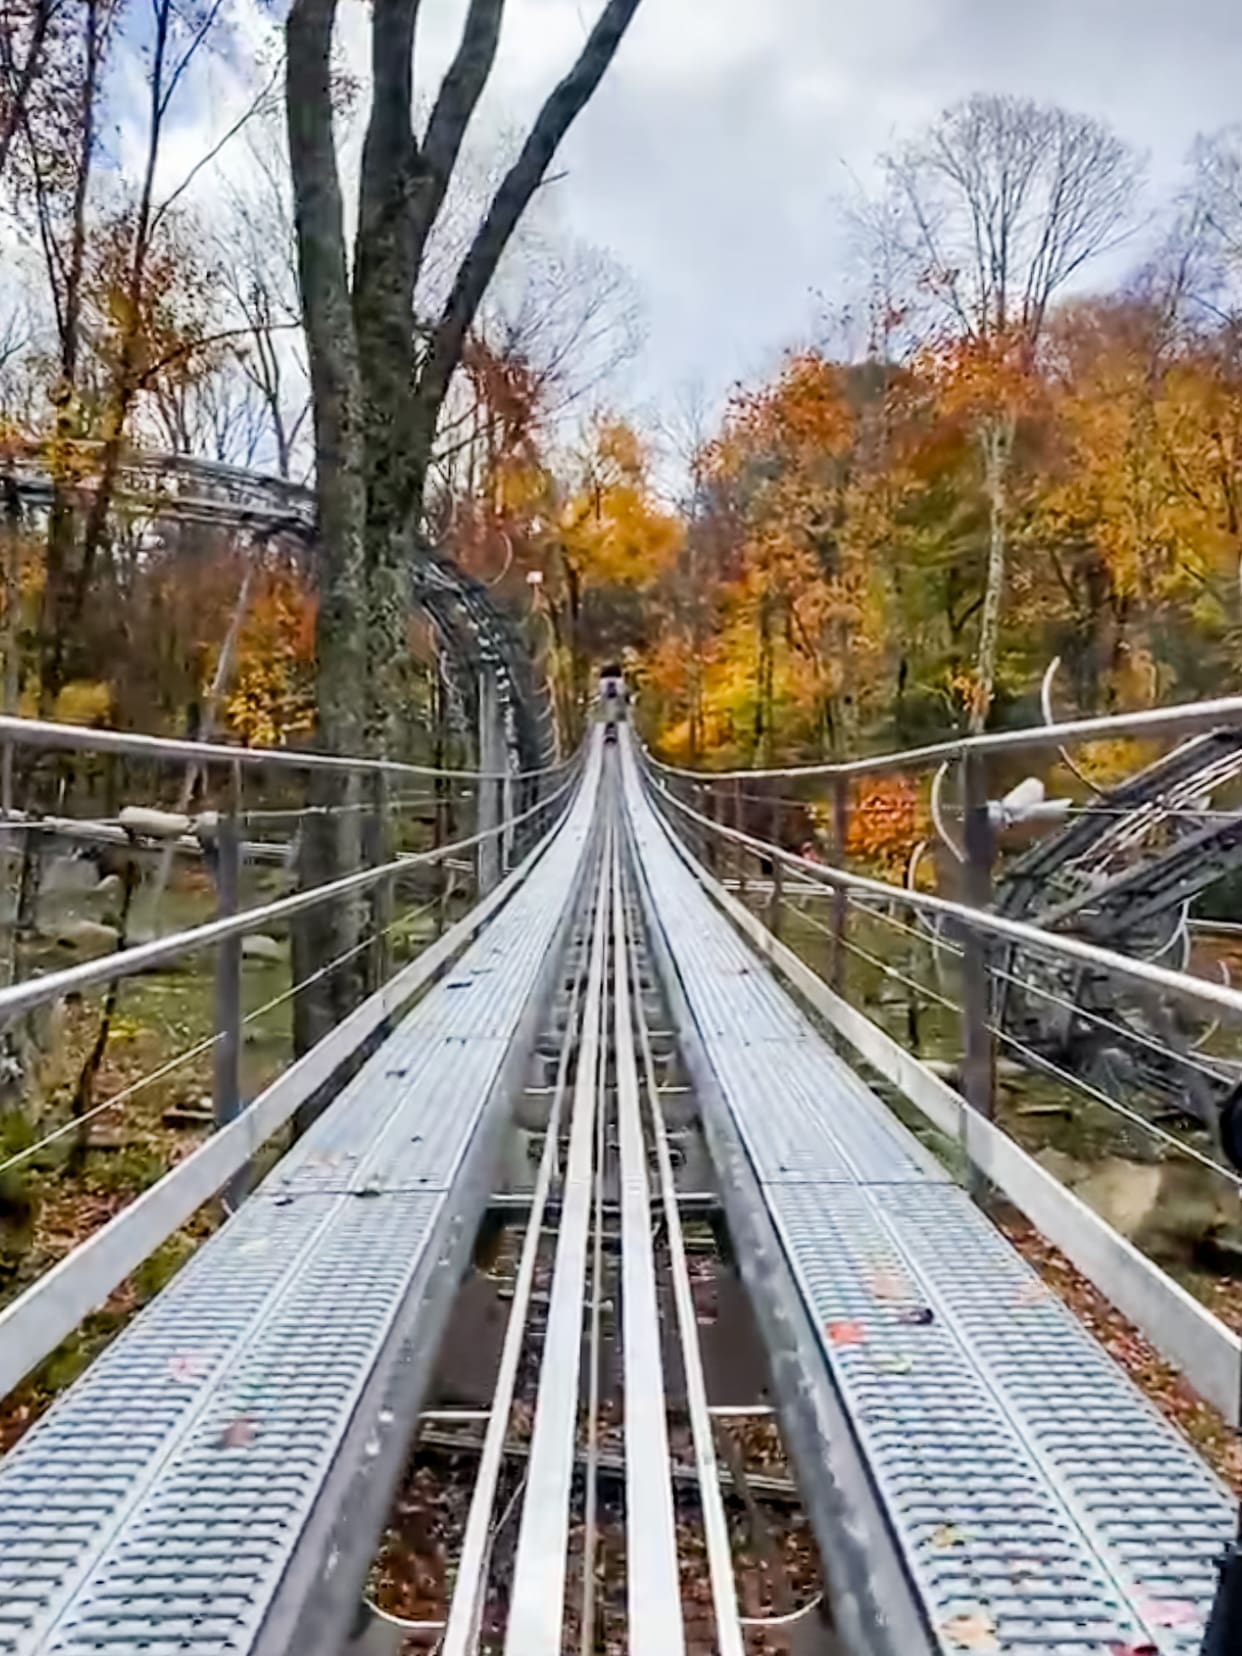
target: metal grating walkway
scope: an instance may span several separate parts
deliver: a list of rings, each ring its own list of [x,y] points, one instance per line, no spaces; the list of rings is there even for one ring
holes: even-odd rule
[[[931,1642],[947,1655],[968,1650],[1006,1656],[1194,1656],[1215,1590],[1214,1561],[1234,1532],[1234,1506],[1223,1487],[964,1194],[818,1034],[704,893],[647,801],[628,742],[622,746],[628,814],[644,877],[702,1045],[766,1203],[831,1381],[846,1411],[927,1621]]]
[[[600,763],[596,747],[567,823],[537,867],[457,965],[420,1003],[257,1192],[0,1465],[0,1654],[231,1656],[252,1648],[399,1310],[437,1262],[453,1224],[453,1189],[567,912],[594,820]]]

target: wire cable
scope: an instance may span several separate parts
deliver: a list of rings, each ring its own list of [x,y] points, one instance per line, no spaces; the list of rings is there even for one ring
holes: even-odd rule
[[[1023,1053],[1035,1067],[1081,1093],[1161,1141],[1176,1152],[1197,1162],[1213,1173],[1223,1178],[1238,1192],[1242,1194],[1242,1178],[1128,1106],[1047,1059],[1003,1028],[988,1023],[988,1032],[1008,1046]],[[844,937],[841,942],[847,950],[878,970],[886,977],[902,984],[926,999],[960,1015],[964,1012],[958,1003],[910,977]],[[804,913],[803,918],[827,935],[833,935],[825,924]]]
[[[215,1047],[223,1038],[223,1032],[218,1031],[172,1057],[164,1063],[78,1116],[74,1116],[33,1143],[0,1162],[0,1175],[29,1160],[64,1137],[80,1131],[86,1123],[126,1102],[132,1097]],[[330,975],[353,958],[373,947],[376,941],[438,906],[439,898],[403,914],[378,932],[374,932],[284,991],[242,1017],[241,1026],[246,1027],[292,998],[314,983]]]

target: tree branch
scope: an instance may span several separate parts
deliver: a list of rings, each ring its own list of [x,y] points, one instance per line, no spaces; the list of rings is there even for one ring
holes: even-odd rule
[[[23,119],[30,91],[38,72],[51,21],[62,0],[37,0],[25,56],[19,71],[13,60],[12,47],[14,27],[7,4],[0,16],[0,69],[8,86],[7,104],[0,125],[0,177],[4,172],[11,144]]]
[[[506,0],[471,0],[459,48],[439,90],[418,161],[414,213],[414,254],[416,270],[441,209],[469,125],[492,70],[496,56]]]
[[[574,67],[548,97],[518,157],[501,184],[483,222],[460,267],[418,379],[416,394],[421,422],[433,427],[468,333],[510,237],[571,125],[593,94],[612,61],[641,0],[610,0],[591,32]]]
[[[183,196],[199,173],[213,162],[234,137],[261,111],[276,87],[280,73],[279,64],[248,106],[217,142],[198,159],[181,181],[159,205],[152,215],[150,232],[153,237],[164,217],[179,198]]]

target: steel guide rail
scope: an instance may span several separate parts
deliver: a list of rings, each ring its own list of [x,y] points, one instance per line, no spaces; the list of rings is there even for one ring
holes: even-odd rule
[[[442,1656],[475,1656],[486,1597],[493,1539],[492,1518],[526,1338],[544,1217],[554,1180],[559,1177],[560,1126],[571,1055],[581,1036],[582,971],[576,975],[558,1062],[543,1149],[528,1214],[498,1373],[464,1535],[442,1649]]]
[[[1142,1330],[1154,1344],[1234,1426],[1239,1423],[1240,1338],[1059,1183],[1002,1131],[818,978],[743,905],[695,863],[696,877],[740,928],[834,1027],[948,1137],[958,1141],[969,1161],[1002,1190]],[[1242,1012],[1242,995],[1226,986],[1181,974],[1023,924],[1019,927],[1033,948],[1080,959],[1084,950],[1095,965],[1113,965],[1124,976],[1155,982],[1193,1003],[1206,1001]],[[979,910],[815,864],[755,840],[772,859],[812,874],[828,889],[865,887],[866,895],[899,898],[917,910],[928,905],[982,931],[1020,925]],[[708,823],[661,788],[654,798],[688,819]],[[1221,1168],[1220,1177],[1235,1185],[1237,1176]],[[716,833],[735,839],[732,831],[716,826]]]
[[[652,1125],[661,1201],[668,1238],[673,1294],[703,1520],[719,1656],[745,1656],[728,1524],[724,1507],[694,1302],[668,1135],[651,1049],[650,1038],[639,982],[636,956],[632,956],[633,985],[644,1086]]]
[[[0,988],[0,1022],[70,994],[129,977],[194,952],[253,932],[324,904],[353,896],[417,869],[448,862],[455,854],[498,838],[567,797],[578,783],[572,775],[553,793],[527,809],[457,842],[426,852],[406,854],[376,867],[366,868],[296,893],[90,960]]]
[[[376,1398],[375,1381],[403,1358],[398,1333],[445,1314],[456,1276],[441,1265],[469,1243],[460,1206],[502,1118],[501,1078],[570,906],[594,826],[600,755],[594,749],[580,796],[551,848],[450,974],[434,987],[253,1196],[0,1464],[0,1651],[6,1656],[130,1656],[137,1650],[219,1656],[328,1648],[333,1622],[352,1615],[359,1583],[336,1582],[323,1566],[343,1549],[335,1526],[349,1503],[334,1499],[324,1511],[324,1490],[349,1491],[369,1469],[399,1465],[400,1445],[383,1443],[400,1425]]]
[[[1217,729],[1242,727],[1242,696],[1229,696],[1123,714],[1089,717],[1040,726],[950,738],[919,747],[850,760],[810,765],[708,772],[667,765],[646,754],[647,761],[659,772],[703,785],[725,782],[814,778],[845,778],[936,766],[974,754],[984,757],[1033,750],[1056,749],[1067,744],[1119,737],[1140,739],[1200,735]]]
[[[711,903],[647,801],[629,744],[622,744],[626,800],[644,879],[705,1052],[792,1277],[820,1367],[842,1405],[938,1651],[990,1650],[1007,1656],[1107,1656],[1149,1649],[1170,1656],[1196,1653],[1215,1590],[1215,1561],[1233,1532],[1233,1504],[1222,1486],[998,1233],[819,1036]],[[825,1443],[820,1464],[799,1462],[801,1481],[827,1477],[842,1448]]]
[[[398,761],[279,747],[262,748],[207,741],[203,742],[68,724],[13,715],[0,715],[0,743],[49,751],[70,751],[209,766],[223,765],[272,770],[280,769],[351,776],[378,775],[456,781],[513,781],[559,774],[575,761],[573,756],[548,766],[531,769],[491,771],[436,768]]]
[[[608,932],[607,856],[602,854],[595,878],[595,912],[581,1040],[571,1113],[569,1151],[562,1192],[562,1205],[524,1499],[512,1584],[505,1648],[507,1656],[553,1656],[561,1651],[572,1484],[578,1423],[580,1370],[588,1241],[592,1208],[594,1149],[603,1082],[602,1061],[604,1035],[602,1012]]]
[[[622,1341],[625,1391],[626,1549],[630,1656],[675,1656],[684,1649],[677,1543],[669,1468],[669,1447],[646,1151],[640,1114],[638,1076],[629,987],[630,952],[618,859],[614,855],[611,873],[611,900],[614,941],[614,988],[616,1079],[621,1198],[622,1275]]]
[[[1217,1008],[1242,1018],[1242,991],[1209,979],[1199,978],[1112,950],[1066,934],[1046,932],[1041,926],[1008,918],[988,910],[851,872],[837,865],[821,863],[786,851],[773,843],[722,825],[692,808],[662,786],[659,799],[679,815],[706,832],[826,886],[896,904],[958,924],[959,928],[1030,948],[1045,955],[1113,973],[1133,983],[1170,994],[1189,1003]]]

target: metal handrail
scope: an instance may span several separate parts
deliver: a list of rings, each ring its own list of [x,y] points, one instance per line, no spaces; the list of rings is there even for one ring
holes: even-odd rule
[[[565,819],[564,814],[494,890],[373,993],[233,1117],[0,1310],[0,1397],[4,1396],[160,1245],[230,1180],[306,1101],[316,1096],[379,1029],[437,977],[510,898],[552,847]],[[574,784],[569,783],[534,810],[548,805]],[[260,911],[252,910],[236,919],[249,920]],[[379,879],[392,870],[367,871]],[[116,956],[104,963],[115,968]]]
[[[577,753],[551,766],[521,771],[479,771],[440,769],[397,761],[282,748],[261,748],[161,737],[0,714],[0,744],[19,744],[40,749],[123,755],[131,758],[178,761],[199,765],[223,764],[357,775],[373,774],[495,782],[528,780],[534,777],[560,774],[577,761]]]
[[[508,832],[550,806],[577,785],[579,778],[573,775],[557,789],[536,804],[462,840],[425,852],[408,854],[372,868],[367,868],[300,892],[66,968],[0,988],[0,1022],[52,1002],[65,995],[133,976],[185,955],[250,933],[325,903],[358,893],[417,867],[433,864]]]
[[[920,747],[857,759],[801,766],[721,771],[694,770],[665,764],[646,751],[648,763],[663,774],[685,778],[703,784],[726,781],[793,779],[808,777],[843,778],[926,768],[974,754],[986,757],[997,754],[1058,748],[1062,745],[1118,736],[1141,738],[1203,734],[1222,727],[1242,726],[1242,696],[1230,696],[1125,714],[1076,719],[1055,724],[955,737]]]
[[[953,900],[899,886],[788,852],[772,843],[717,822],[678,799],[665,783],[653,788],[658,801],[669,804],[700,827],[761,857],[783,864],[820,883],[897,903],[1024,947],[1118,975],[1144,987],[1199,1003],[1206,1003],[1242,1019],[1242,990],[1134,958],[1069,935],[1049,933],[1037,925],[1011,919]]]

